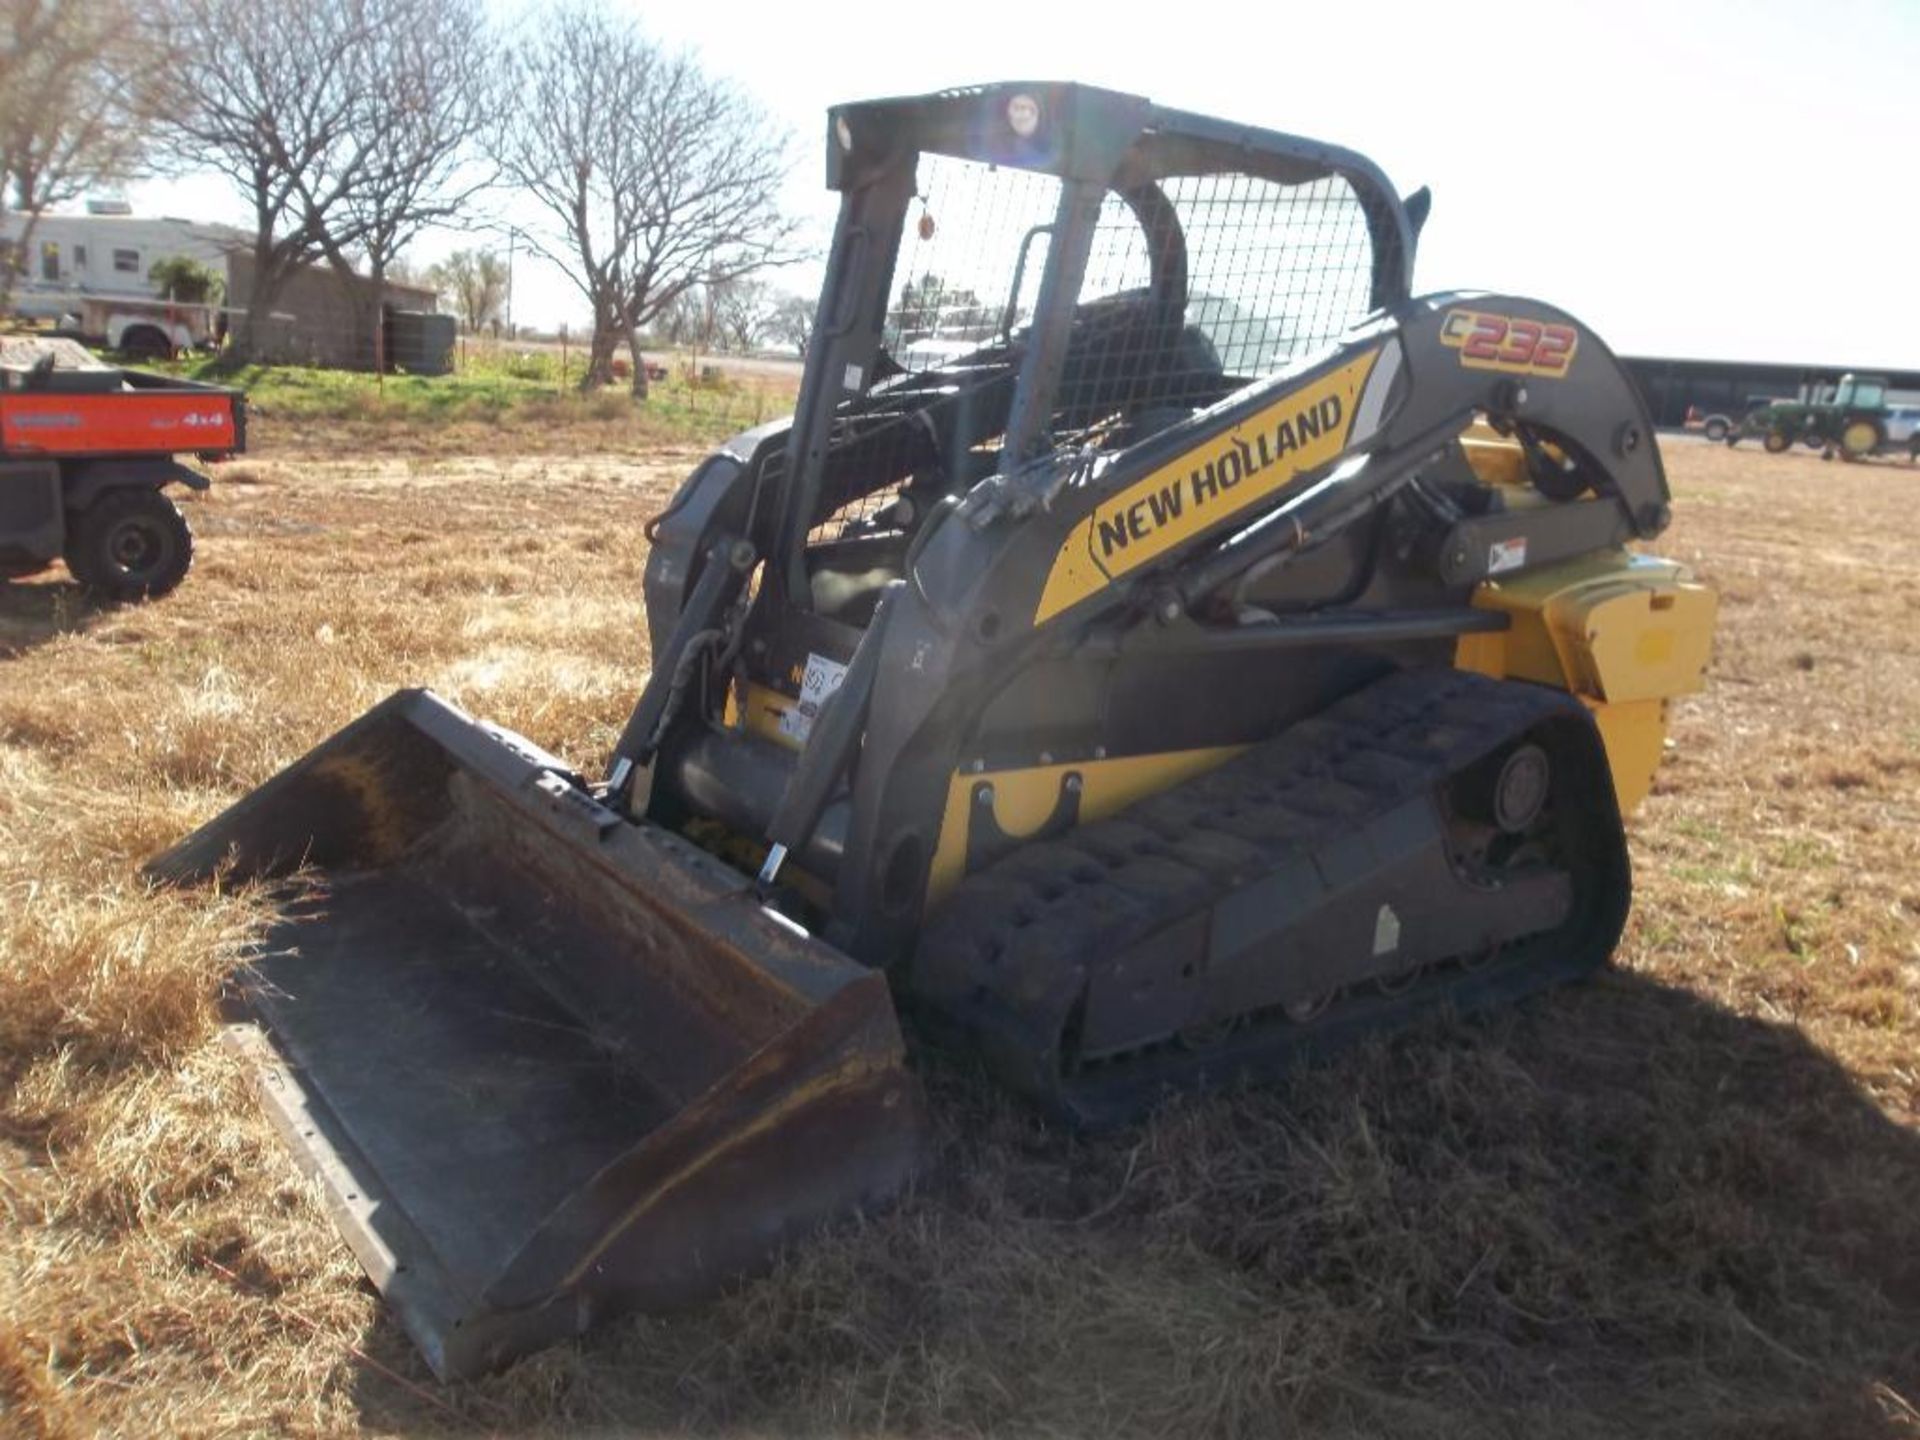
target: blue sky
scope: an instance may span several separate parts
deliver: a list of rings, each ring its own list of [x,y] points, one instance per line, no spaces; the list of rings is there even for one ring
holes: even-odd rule
[[[1591,4],[1357,0],[1248,6],[1006,3],[873,7],[730,0],[726,5],[632,4],[656,38],[698,51],[708,68],[737,80],[796,135],[787,203],[826,234],[834,207],[820,183],[824,107],[839,100],[1019,77],[1076,79],[1141,93],[1168,104],[1342,143],[1370,154],[1404,191],[1426,183],[1436,195],[1415,275],[1419,289],[1486,288],[1530,294],[1573,311],[1619,351],[1920,369],[1920,0],[1668,0]],[[516,262],[515,318],[544,326],[583,317],[566,279],[521,255]],[[134,189],[137,209],[232,220],[244,215],[211,176]],[[472,238],[439,232],[422,240],[411,257],[422,263]],[[538,10],[537,0],[497,0],[502,15]]]

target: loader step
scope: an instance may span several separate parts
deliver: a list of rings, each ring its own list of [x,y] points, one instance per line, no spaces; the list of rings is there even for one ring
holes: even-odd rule
[[[1030,845],[965,881],[929,925],[913,963],[911,986],[934,1031],[959,1034],[1002,1078],[1066,1119],[1095,1128],[1135,1119],[1168,1093],[1283,1072],[1302,1056],[1401,1028],[1438,1009],[1464,1012],[1509,999],[1604,964],[1624,924],[1629,888],[1625,844],[1599,738],[1585,709],[1564,692],[1452,671],[1404,671],[1380,680],[1224,766],[1049,842]],[[1552,750],[1553,791],[1535,839],[1495,836],[1495,851],[1520,857],[1502,869],[1470,856],[1477,829],[1459,819],[1456,786],[1524,737]]]

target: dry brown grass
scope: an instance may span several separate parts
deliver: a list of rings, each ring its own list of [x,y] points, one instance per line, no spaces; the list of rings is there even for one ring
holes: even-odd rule
[[[135,864],[401,683],[430,683],[589,766],[610,741],[643,664],[640,525],[693,457],[635,451],[612,421],[574,437],[606,453],[503,454],[511,434],[461,455],[459,437],[340,454],[335,434],[277,436],[193,507],[203,560],[180,593],[145,610],[90,611],[60,577],[0,592],[0,1434],[966,1433],[1072,1435],[1888,1435],[1920,1431],[1920,939],[1920,473],[1674,444],[1680,519],[1666,546],[1719,583],[1726,607],[1710,693],[1681,707],[1671,762],[1634,828],[1639,906],[1617,974],[1485,1022],[1432,1030],[1319,1066],[1282,1091],[1174,1106],[1143,1130],[1091,1144],[1050,1133],[967,1074],[931,1064],[942,1164],[906,1203],[794,1253],[775,1273],[685,1317],[633,1321],[468,1388],[435,1387],[277,1147],[215,1033],[213,990],[256,920],[251,897],[145,895]]]

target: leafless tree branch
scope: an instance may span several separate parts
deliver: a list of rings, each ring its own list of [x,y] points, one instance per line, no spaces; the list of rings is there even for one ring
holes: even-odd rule
[[[427,277],[453,307],[463,326],[470,333],[479,331],[498,319],[507,295],[508,268],[499,255],[485,250],[459,249],[431,268]]]
[[[471,143],[490,104],[491,47],[479,0],[304,0],[264,5],[257,0],[158,0],[154,30],[175,57],[158,115],[164,142],[180,164],[217,170],[231,180],[253,210],[252,287],[236,345],[237,359],[257,353],[276,300],[298,267],[324,259],[347,274],[362,256],[375,272],[368,309],[369,359],[377,362],[379,297],[387,268],[419,230],[457,214],[485,178],[472,165]]]
[[[23,217],[16,245],[0,247],[0,308],[9,301],[36,221],[47,209],[77,200],[89,190],[126,181],[140,172],[146,157],[147,125],[167,56],[145,38],[130,0],[0,0],[0,213],[12,208]]]
[[[614,351],[623,339],[638,354],[639,332],[693,287],[748,275],[792,260],[793,225],[779,214],[777,192],[787,167],[787,137],[733,87],[705,73],[693,59],[664,51],[630,18],[595,0],[574,0],[541,13],[507,67],[507,89],[517,102],[491,134],[491,150],[504,175],[546,222],[529,231],[529,244],[564,268],[588,303],[594,322],[585,386],[610,384]],[[644,398],[647,384],[644,365],[634,364],[634,392]]]

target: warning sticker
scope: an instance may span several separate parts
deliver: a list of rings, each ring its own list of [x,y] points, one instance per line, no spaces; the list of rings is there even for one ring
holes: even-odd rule
[[[798,702],[781,716],[777,725],[781,733],[796,742],[803,743],[809,738],[812,727],[827,699],[836,692],[844,680],[848,667],[827,657],[809,653],[803,676]]]
[[[1400,944],[1401,926],[1399,918],[1390,905],[1382,903],[1377,914],[1372,953],[1376,957],[1397,950]]]
[[[1493,575],[1525,567],[1527,551],[1527,539],[1523,536],[1493,543],[1489,550],[1487,573]]]

